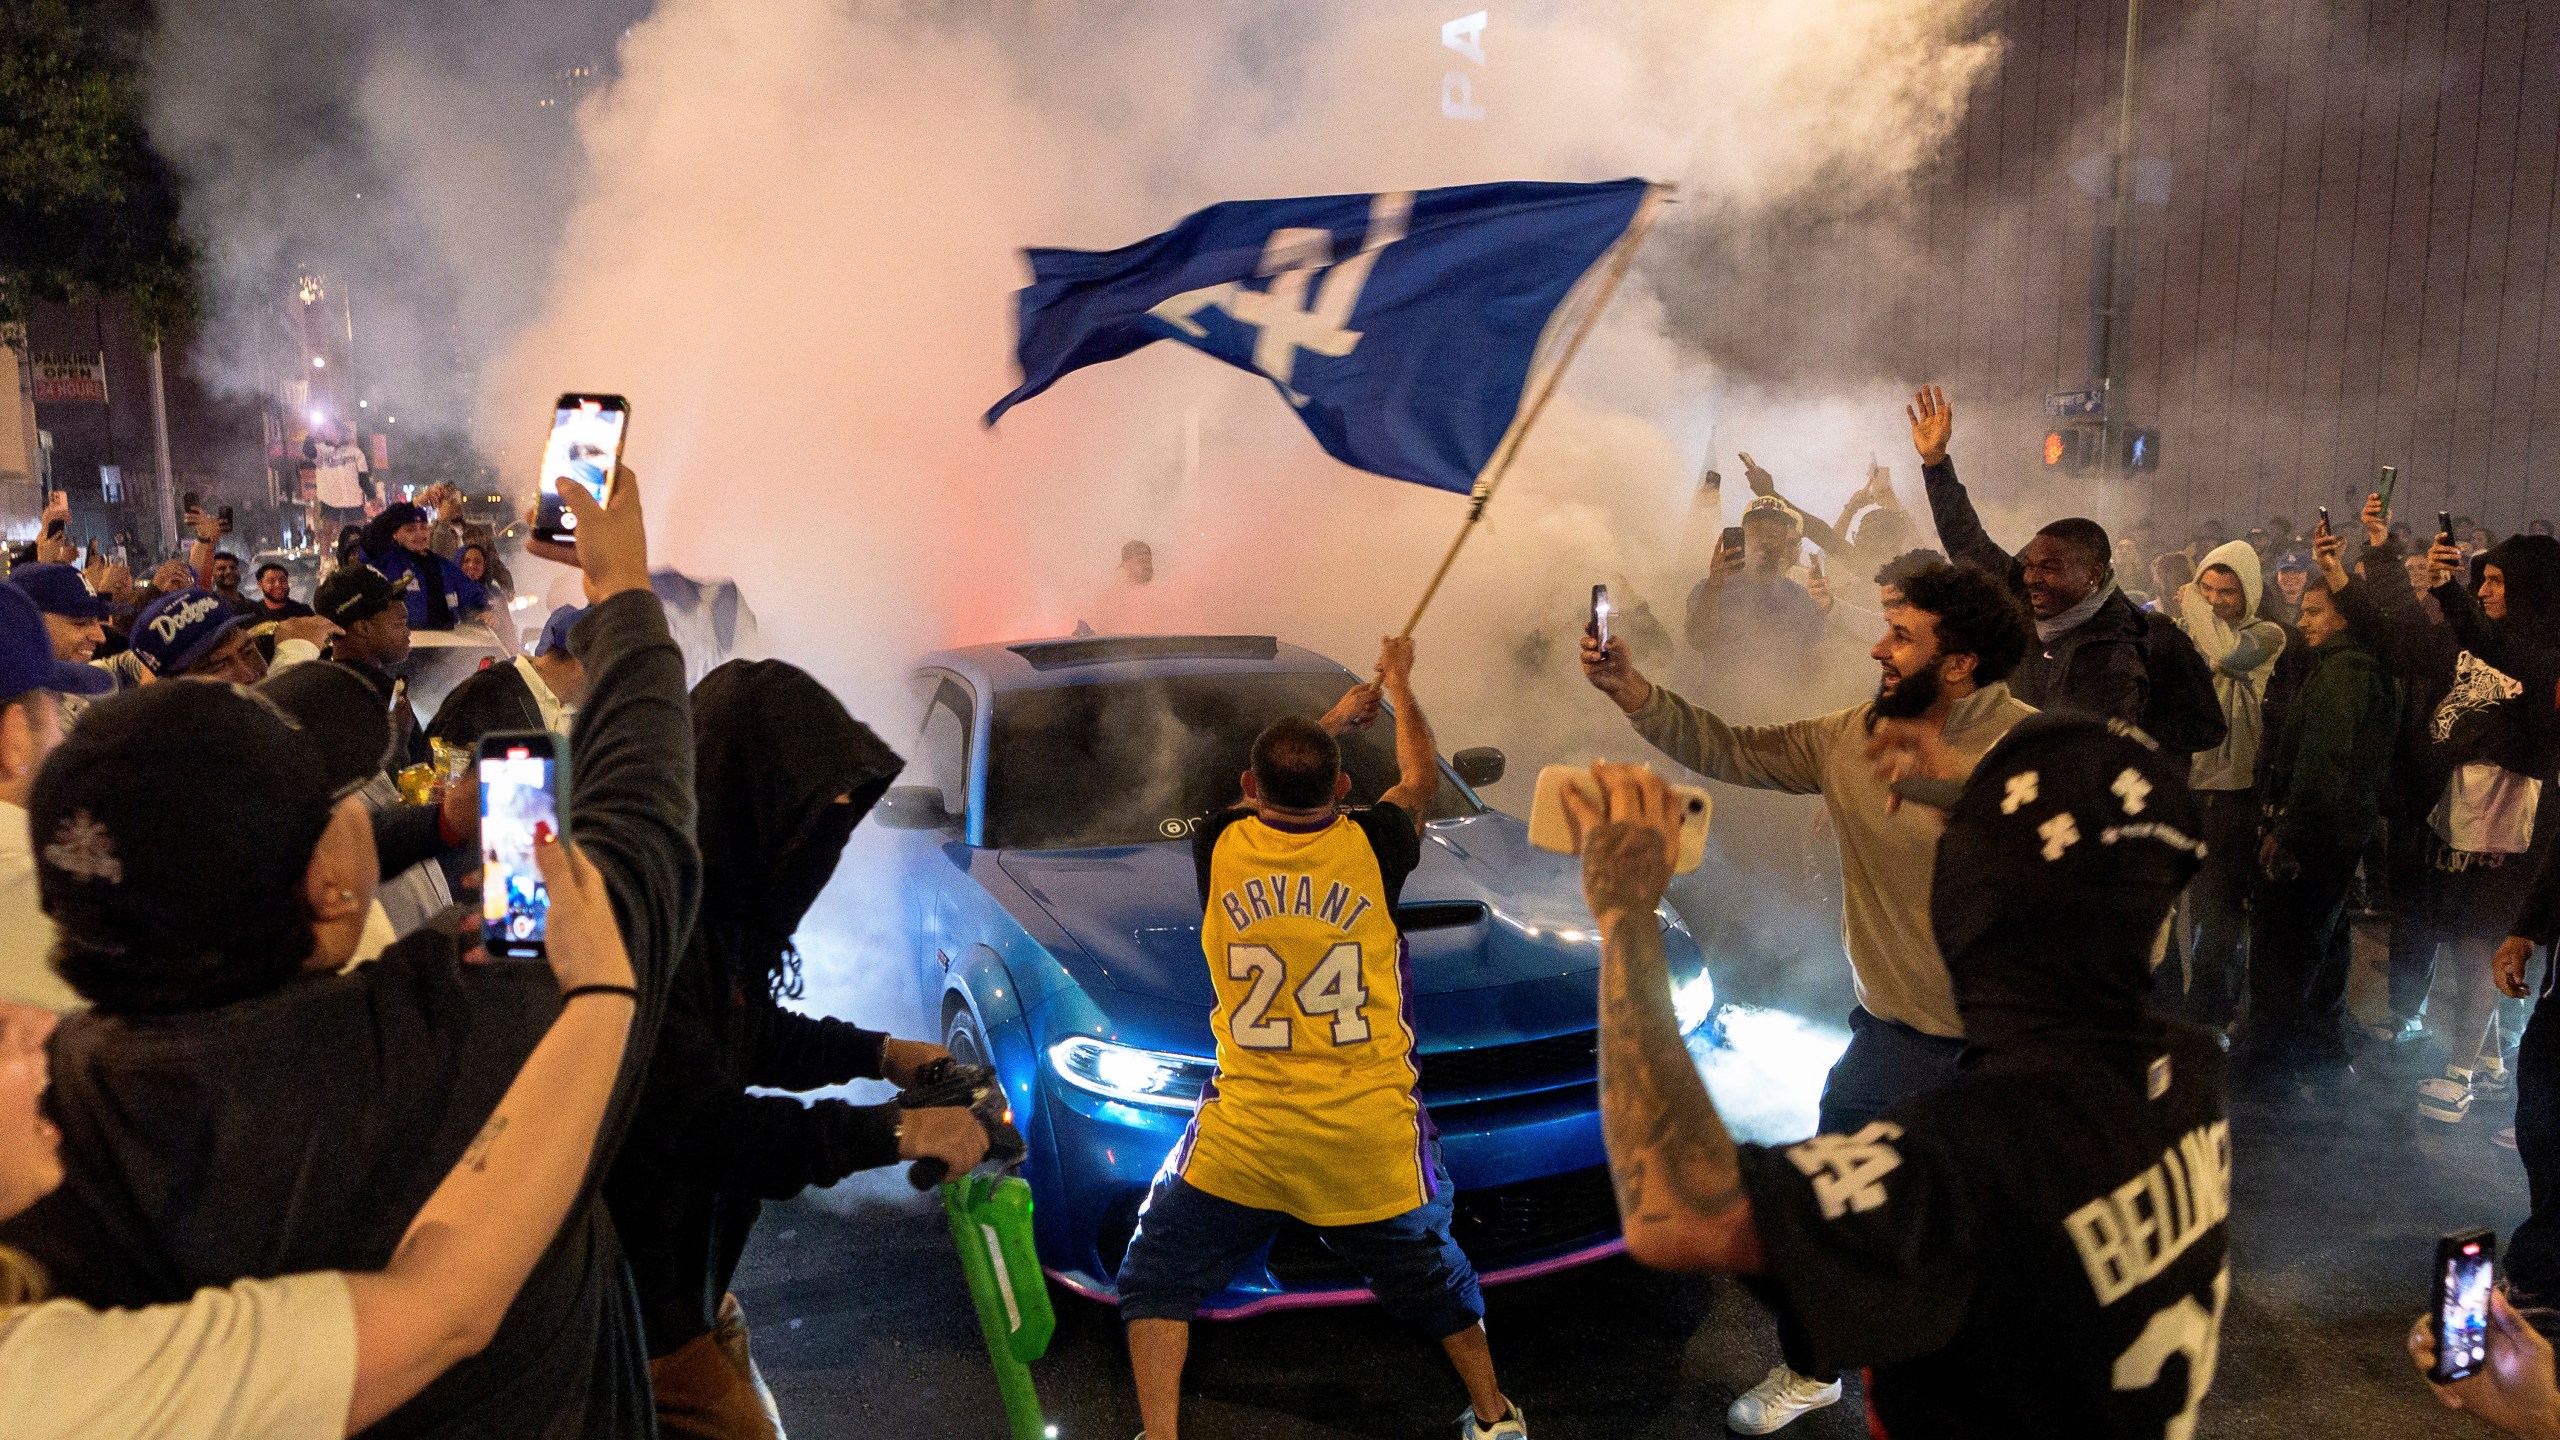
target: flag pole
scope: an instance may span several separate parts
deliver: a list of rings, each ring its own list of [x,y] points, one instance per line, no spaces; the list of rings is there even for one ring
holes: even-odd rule
[[[1670,186],[1657,184],[1651,188],[1631,222],[1590,304],[1554,366],[1547,373],[1529,407],[1504,438],[1483,479],[1474,491],[1467,516],[1398,637],[1409,638],[1417,627],[1519,451],[1528,431],[1533,427],[1627,271]]]

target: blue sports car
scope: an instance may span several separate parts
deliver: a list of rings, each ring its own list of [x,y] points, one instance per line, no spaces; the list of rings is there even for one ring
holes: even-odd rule
[[[1027,1140],[1040,1254],[1053,1277],[1078,1293],[1107,1301],[1141,1201],[1213,1070],[1212,991],[1199,937],[1202,908],[1187,836],[1196,819],[1234,802],[1253,736],[1274,717],[1324,714],[1357,678],[1333,661],[1266,636],[1075,638],[955,649],[924,657],[915,675],[922,718],[903,779],[874,814],[900,835],[907,928],[951,1052],[997,1066]],[[1485,807],[1473,789],[1501,777],[1501,753],[1476,749],[1455,755],[1427,819],[1421,863],[1405,885],[1397,918],[1409,944],[1421,1090],[1456,1188],[1455,1233],[1489,1283],[1524,1278],[1614,1254],[1619,1232],[1596,1109],[1596,942],[1573,861],[1530,848],[1522,822]],[[1212,1317],[1369,1298],[1308,1230],[1290,1227],[1210,1305]],[[1353,804],[1368,803],[1396,781],[1392,715],[1345,741]],[[1695,941],[1665,907],[1676,1006],[1686,1030],[1705,1025],[1714,999]]]

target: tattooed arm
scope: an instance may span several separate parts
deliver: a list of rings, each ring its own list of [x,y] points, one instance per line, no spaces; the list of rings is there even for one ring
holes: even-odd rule
[[[589,1172],[597,1134],[620,1068],[636,1007],[631,994],[589,991],[568,999],[464,1154],[418,1212],[382,1272],[346,1276],[356,1330],[356,1373],[346,1425],[350,1435],[389,1413],[457,1362],[486,1347],[533,1266],[550,1244]],[[592,984],[629,990],[634,980],[604,881],[594,866],[568,846],[544,841],[535,852],[550,898],[547,948],[563,990]]]
[[[1582,843],[1585,895],[1602,933],[1600,1080],[1604,1136],[1628,1250],[1641,1263],[1660,1269],[1757,1273],[1762,1267],[1758,1233],[1741,1186],[1737,1150],[1710,1099],[1675,1021],[1661,927],[1655,917],[1678,845],[1679,812],[1662,781],[1638,767],[1594,766],[1603,788],[1597,801],[1567,790],[1567,812]]]

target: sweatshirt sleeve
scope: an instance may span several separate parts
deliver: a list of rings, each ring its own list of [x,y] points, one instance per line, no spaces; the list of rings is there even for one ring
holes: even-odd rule
[[[830,1017],[811,1016],[776,1008],[747,1061],[747,1084],[774,1089],[800,1091],[817,1089],[857,1079],[882,1079],[885,1035]]]
[[[1646,704],[1630,717],[1638,733],[1657,749],[1686,768],[1709,779],[1750,787],[1799,794],[1818,793],[1822,788],[1821,766],[1825,727],[1838,723],[1838,715],[1765,726],[1734,727],[1658,684]]]
[[[2277,658],[2284,646],[2284,635],[2281,627],[2271,622],[2259,621],[2250,624],[2241,631],[2234,645],[2216,667],[2219,672],[2234,679],[2243,678]]]
[[[1950,458],[1922,468],[1925,488],[1935,528],[1949,556],[1958,563],[1970,565],[1998,578],[2014,590],[2023,590],[2022,575],[2017,560],[1988,536]]]
[[[379,872],[385,880],[424,862],[438,858],[444,853],[439,807],[432,805],[402,805],[378,807],[372,814]]]
[[[2529,939],[2537,946],[2548,947],[2560,942],[2560,848],[2545,853],[2526,898],[2508,929],[2508,934]]]
[[[669,1176],[726,1193],[743,1193],[767,1200],[787,1200],[809,1186],[829,1186],[856,1172],[894,1163],[899,1157],[897,1134],[900,1108],[893,1102],[862,1107],[831,1098],[807,1104],[795,1097],[728,1092],[702,1095],[681,1114],[672,1133],[664,1138],[663,1163]]]
[[[619,1145],[665,1009],[671,980],[698,903],[700,864],[694,845],[693,746],[683,658],[668,632],[659,599],[645,590],[618,594],[591,608],[573,630],[569,645],[590,676],[588,697],[571,737],[571,839],[603,874],[642,996],[612,1103],[600,1132],[593,1175],[601,1175]]]

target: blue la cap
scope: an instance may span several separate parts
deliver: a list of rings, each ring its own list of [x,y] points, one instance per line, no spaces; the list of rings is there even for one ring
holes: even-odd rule
[[[0,705],[31,691],[45,689],[80,695],[97,695],[113,688],[113,676],[98,667],[57,660],[37,603],[15,585],[0,585]]]
[[[69,564],[47,562],[15,566],[8,574],[9,583],[29,596],[41,612],[81,620],[104,620],[110,612],[107,602],[93,592],[80,571]]]
[[[177,676],[209,654],[216,643],[238,625],[242,618],[217,596],[201,588],[187,588],[163,597],[141,612],[133,625],[132,646],[156,676]]]
[[[552,611],[541,632],[534,652],[538,657],[566,648],[571,630],[585,612],[585,607],[563,606]]]

